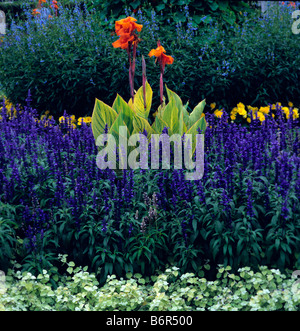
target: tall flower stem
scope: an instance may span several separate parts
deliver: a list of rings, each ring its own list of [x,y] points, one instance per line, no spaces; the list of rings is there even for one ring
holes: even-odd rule
[[[131,84],[132,98],[133,103],[134,101],[134,80],[135,70],[136,56],[137,42],[133,42],[133,56],[131,70]]]
[[[162,106],[163,102],[163,80],[164,68],[161,62],[160,65],[160,71],[161,69],[160,78],[160,103]]]
[[[134,79],[135,71],[136,53],[137,43],[133,43],[133,47],[132,54],[133,52],[132,61],[131,58],[131,49],[132,43],[128,43],[127,54],[128,54],[129,68],[129,77],[130,93],[132,100],[133,103],[134,101]]]
[[[142,75],[143,91],[144,106],[145,112],[146,110],[146,81],[146,65],[145,60],[143,54],[142,56]]]
[[[129,78],[130,94],[133,102],[134,98],[133,84],[132,71],[131,54],[131,45],[129,45],[127,49],[128,58],[129,64]]]
[[[166,51],[165,50],[161,45],[160,41],[158,39],[157,44],[157,48],[150,51],[149,56],[154,56],[157,58],[155,62],[158,61],[160,66],[160,100],[161,106],[163,103],[163,78],[165,66],[167,64],[172,64],[174,60],[172,57],[165,54]]]
[[[163,102],[163,79],[164,69],[164,65],[161,60],[161,58],[159,59],[160,69],[160,103],[162,106]],[[161,45],[160,40],[158,40],[157,43],[157,47],[160,47]]]

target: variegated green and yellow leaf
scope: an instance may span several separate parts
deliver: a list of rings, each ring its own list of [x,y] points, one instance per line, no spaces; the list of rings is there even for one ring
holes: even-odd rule
[[[134,112],[122,97],[118,94],[113,104],[113,109],[115,109],[120,115],[121,113],[122,118],[130,133],[130,135],[133,131],[133,124]]]
[[[166,89],[168,96],[169,101],[173,96],[176,105],[178,109],[180,112],[179,114],[184,123],[183,126],[183,128],[185,128],[184,132],[185,132],[188,125],[189,118],[189,114],[187,110],[188,101],[184,107],[181,98],[174,92],[167,88],[167,86],[166,85]]]
[[[150,108],[151,110],[153,92],[151,87],[147,81],[146,82],[145,88],[146,96],[146,108],[145,110],[144,103],[143,86],[140,87],[134,97],[134,101],[133,108],[136,114],[141,117],[147,120],[149,116]]]
[[[103,102],[97,99],[96,99],[93,111],[92,118],[92,122],[91,124],[93,135],[96,141],[99,135],[103,134],[106,124],[107,124],[109,131],[109,129],[115,121],[118,115],[116,111],[114,109],[107,105]]]
[[[204,132],[206,128],[206,122],[204,117],[202,117],[192,125],[186,133],[187,134],[191,134],[193,138],[192,145],[192,154],[194,154],[196,146],[196,135],[199,134],[198,129],[202,130],[202,132]]]
[[[188,129],[190,128],[200,119],[204,109],[205,105],[205,99],[204,99],[194,108],[192,112],[189,116]]]

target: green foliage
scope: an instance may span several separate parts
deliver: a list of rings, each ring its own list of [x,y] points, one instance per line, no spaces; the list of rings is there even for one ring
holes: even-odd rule
[[[67,265],[66,273],[61,276],[54,270],[49,271],[43,270],[37,277],[28,272],[21,273],[20,271],[11,270],[7,273],[5,288],[0,293],[0,310],[5,311],[110,311],[188,311],[196,310],[223,311],[233,310],[240,311],[296,311],[300,309],[300,287],[291,276],[291,272],[287,270],[284,274],[275,269],[269,269],[262,265],[256,273],[248,267],[239,269],[236,274],[230,272],[232,268],[219,265],[216,280],[210,281],[204,278],[204,270],[199,271],[199,275],[192,273],[182,273],[180,269],[174,266],[166,269],[163,273],[155,273],[151,277],[143,278],[141,274],[128,273],[125,278],[118,279],[115,275],[109,276],[106,283],[100,287],[95,275],[87,272],[87,267],[76,267],[74,262],[66,262],[66,255],[59,258]],[[51,280],[55,280],[57,286],[52,286]],[[209,269],[209,265],[205,265],[205,269]]]
[[[284,103],[292,100],[295,104],[299,103],[298,94],[299,69],[298,39],[291,31],[292,18],[287,8],[281,8],[279,12],[265,18],[251,17],[242,13],[243,21],[238,25],[224,25],[224,21],[194,24],[190,24],[190,14],[182,12],[183,16],[187,15],[187,21],[172,24],[164,21],[164,15],[158,15],[154,10],[149,17],[146,11],[128,12],[136,17],[143,28],[140,34],[142,42],[138,45],[135,76],[135,86],[140,86],[142,81],[141,54],[146,57],[148,81],[154,91],[152,109],[157,109],[159,105],[159,75],[153,60],[146,56],[155,45],[158,39],[165,48],[174,58],[174,63],[166,68],[163,80],[169,88],[181,96],[184,104],[188,101],[193,105],[206,98],[207,104],[218,101],[220,107],[228,110],[236,106],[236,100],[255,106],[262,103],[273,103],[279,100]],[[101,18],[101,12],[84,12],[75,8],[74,12],[66,10],[56,19],[39,21],[31,18],[17,27],[13,25],[8,31],[0,50],[0,79],[3,92],[15,103],[23,103],[30,88],[34,103],[39,113],[48,110],[57,117],[63,114],[64,109],[79,116],[90,114],[96,97],[107,104],[112,104],[118,92],[125,100],[129,100],[128,72],[126,51],[112,48],[112,42],[117,39],[110,34],[114,29],[114,19],[110,22]]]
[[[108,80],[112,67],[108,65],[110,61],[111,37],[108,38],[95,16],[80,10],[77,6],[74,10],[65,8],[58,18],[32,18],[31,12],[27,12],[28,16],[27,21],[12,25],[8,30],[1,48],[1,70],[0,79],[3,90],[13,103],[23,103],[30,88],[33,100],[40,114],[48,109],[57,117],[63,114],[64,110],[68,109],[77,116],[91,112],[87,105],[94,103],[95,97],[100,98],[107,95],[107,90],[102,88],[105,84],[109,88],[110,84]],[[115,58],[115,70],[122,77],[120,71],[125,60]],[[6,53],[10,48],[14,50],[14,60]],[[13,70],[22,65],[26,70],[17,73]],[[8,45],[14,43],[13,49]],[[115,97],[115,90],[111,93]],[[8,44],[4,45],[7,40]]]
[[[147,101],[146,110],[144,107],[143,87],[139,88],[134,97],[134,103],[131,98],[128,104],[118,94],[111,108],[101,101],[96,99],[92,117],[92,127],[93,133],[97,146],[104,146],[103,142],[98,141],[99,135],[103,134],[106,128],[109,135],[114,138],[113,144],[108,137],[107,146],[109,155],[114,155],[116,147],[121,149],[120,137],[126,141],[134,134],[142,133],[146,130],[148,138],[148,143],[150,142],[152,133],[161,135],[163,131],[167,127],[170,135],[177,134],[181,137],[185,134],[192,136],[192,156],[196,148],[196,142],[194,138],[200,129],[204,134],[206,127],[205,118],[201,116],[205,105],[205,100],[201,101],[193,110],[190,115],[187,111],[180,98],[177,94],[166,87],[168,95],[168,104],[163,103],[159,108],[153,124],[151,127],[148,118],[152,101],[152,90],[148,82],[145,83],[145,97]],[[125,127],[125,132],[120,133],[120,126]],[[128,155],[132,149],[126,146]]]
[[[2,270],[6,270],[8,267],[8,262],[14,255],[14,251],[16,247],[17,242],[16,233],[17,224],[15,220],[16,216],[16,209],[13,205],[5,204],[0,201],[0,248],[1,246],[0,255],[0,265]]]
[[[188,21],[188,18],[184,10],[188,5],[191,21],[194,25],[216,21],[223,21],[226,25],[231,25],[236,22],[243,22],[243,17],[240,12],[254,13],[254,9],[249,5],[247,1],[233,1],[215,0],[201,1],[189,0],[185,1],[179,0],[164,0],[159,2],[155,0],[142,1],[138,0],[133,1],[125,0],[104,1],[100,0],[93,0],[91,6],[101,12],[102,20],[106,17],[113,22],[117,18],[124,13],[124,8],[128,11],[134,11],[141,10],[144,12],[150,17],[153,10],[159,13],[163,13],[162,22],[163,24],[171,20],[171,24],[184,23]]]
[[[14,0],[16,1],[6,1],[0,2],[0,10],[4,11],[6,16],[6,23],[10,26],[13,20],[14,21],[25,21],[27,18],[27,16],[23,9],[28,9],[32,10],[37,7],[38,1],[39,0],[24,1],[20,0],[22,1]],[[69,8],[74,8],[76,4],[77,3],[81,4],[90,2],[87,0],[82,0],[78,2],[77,0],[61,0],[57,3],[61,6],[63,6]]]

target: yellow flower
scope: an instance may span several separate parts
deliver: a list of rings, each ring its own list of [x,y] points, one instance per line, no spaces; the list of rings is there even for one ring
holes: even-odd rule
[[[275,118],[275,114],[272,113],[272,117]]]
[[[231,117],[230,115],[231,120],[235,121],[234,120],[236,119],[236,115],[235,114],[231,114]]]
[[[276,105],[274,104],[272,104],[271,109],[274,110],[276,109]]]
[[[91,123],[92,119],[91,117],[85,117],[84,120],[84,122],[88,124]]]
[[[82,125],[83,121],[84,123],[84,119],[85,118],[82,117],[78,118],[78,123],[76,124],[81,125]]]
[[[238,110],[237,107],[234,107],[231,112],[232,115],[235,115],[236,114]]]
[[[243,115],[247,114],[246,110],[244,109],[238,108],[238,114],[243,116]]]
[[[284,113],[289,113],[290,111],[291,110],[287,107],[282,107],[282,111],[286,112]]]
[[[249,116],[247,119],[248,124],[249,123],[251,123],[251,118]]]
[[[46,116],[47,115],[41,115],[40,120],[43,120]]]
[[[237,105],[237,110],[238,114],[244,117],[245,119],[247,116],[247,112],[245,108],[244,104],[240,103]]]
[[[214,111],[214,114],[217,118],[221,118],[223,114],[223,110],[218,110],[218,109]]]
[[[286,116],[287,119],[289,119],[290,113],[290,109],[287,107],[282,107],[282,110]]]
[[[70,117],[71,123],[74,123],[76,121],[75,116],[76,115],[71,115]]]
[[[212,103],[210,105],[212,111],[216,106],[216,103]]]
[[[296,108],[292,109],[293,120],[294,119],[300,118],[299,117],[299,115],[298,108]],[[289,119],[290,117],[290,109],[288,107],[284,107],[282,108],[286,116],[286,119]]]
[[[44,124],[44,127],[51,127],[53,126],[49,123],[48,119]]]
[[[269,106],[264,106],[266,107],[260,107],[259,111],[265,114],[267,114],[271,111],[270,110]]]
[[[258,110],[258,107],[253,107],[249,105],[247,106],[248,110],[252,110],[253,113]]]
[[[258,117],[261,122],[265,121],[265,117],[263,113],[259,111],[258,110],[257,115]]]
[[[65,123],[65,119],[66,120],[64,116],[61,116],[59,119],[59,123]]]
[[[289,107],[293,107],[293,103],[289,101],[288,104]]]
[[[45,113],[45,115],[48,115],[50,112],[48,109]]]
[[[241,103],[238,103],[237,107],[240,108],[244,109],[245,108],[244,104],[240,102]]]

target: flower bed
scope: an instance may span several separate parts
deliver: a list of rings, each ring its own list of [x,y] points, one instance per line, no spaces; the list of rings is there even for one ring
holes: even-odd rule
[[[0,254],[1,266],[7,268],[12,257],[22,263],[24,269],[34,272],[57,264],[57,253],[67,254],[78,264],[88,265],[104,281],[108,274],[115,273],[120,276],[128,272],[140,272],[145,275],[154,273],[156,269],[162,269],[168,263],[174,263],[184,272],[195,271],[209,259],[213,272],[218,264],[230,265],[234,268],[264,264],[282,269],[286,268],[295,269],[299,260],[299,203],[300,193],[299,158],[300,144],[297,120],[291,117],[286,121],[277,109],[278,122],[270,115],[262,123],[256,118],[246,127],[231,122],[225,112],[221,118],[206,113],[207,128],[205,136],[205,166],[204,177],[199,181],[186,181],[183,170],[125,170],[122,179],[117,178],[113,169],[100,170],[96,164],[97,149],[90,125],[84,121],[75,130],[72,122],[73,118],[65,114],[64,120],[57,124],[47,117],[37,120],[35,111],[28,106],[21,111],[17,110],[10,120],[3,107],[0,124],[0,145],[2,152],[0,158],[0,220],[2,249]]]
[[[71,280],[63,276],[65,271],[72,274],[74,265],[86,265],[83,273],[77,268],[73,280],[92,281],[82,289],[93,292],[93,300],[100,302],[99,309],[121,307],[124,303],[114,302],[97,290],[95,276],[102,286],[114,274],[121,280],[113,282],[120,293],[125,288],[136,289],[135,280],[124,283],[121,277],[139,273],[138,283],[143,286],[149,277],[171,265],[161,282],[145,286],[131,308],[136,309],[169,309],[170,299],[177,301],[176,309],[222,309],[230,304],[237,309],[262,309],[267,300],[272,299],[267,309],[293,310],[299,303],[299,294],[287,290],[282,300],[276,284],[265,287],[264,276],[270,281],[277,275],[286,274],[300,267],[300,146],[299,111],[290,101],[287,108],[279,103],[256,107],[239,103],[228,113],[211,103],[211,113],[204,113],[205,99],[194,105],[189,102],[184,104],[179,96],[164,84],[166,64],[174,66],[177,62],[157,40],[157,48],[146,52],[159,66],[159,106],[156,112],[151,109],[155,96],[146,76],[146,61],[142,55],[142,86],[136,91],[134,85],[143,25],[138,23],[136,18],[130,16],[115,22],[115,32],[119,39],[111,41],[112,46],[128,53],[130,98],[127,103],[118,93],[111,106],[96,98],[92,116],[70,115],[57,109],[55,120],[48,109],[41,116],[31,107],[32,97],[30,90],[25,103],[15,107],[7,100],[3,100],[0,116],[0,268],[12,274],[11,267],[17,265],[28,274],[12,273],[18,279],[3,297],[5,306],[14,309],[14,288],[35,289],[48,296],[44,303],[48,309],[90,309],[89,305],[77,297],[78,305],[68,304],[60,306],[62,280]],[[45,2],[41,0],[31,23],[44,29],[44,22],[52,26],[67,17],[60,17],[56,1],[51,1],[55,16],[42,20]],[[254,276],[250,268],[260,272],[252,282],[261,285],[261,292],[251,292],[251,286],[240,281],[248,270]],[[225,269],[226,279],[213,281],[208,292],[204,291],[209,282],[194,277],[203,273],[203,266],[209,279],[221,278]],[[190,165],[202,162],[201,176],[192,176]],[[72,259],[66,270],[58,261],[67,255]],[[52,289],[35,282],[35,275],[44,282],[51,281]],[[82,25],[89,26],[77,7],[76,11]],[[196,286],[183,288],[186,279]],[[3,45],[3,50],[9,50],[9,37]],[[168,147],[165,140],[154,140],[158,137],[168,137]],[[170,284],[170,293],[167,281],[169,276],[174,278]],[[151,154],[151,168],[145,156]],[[177,159],[183,157],[185,170]],[[178,267],[182,276],[177,287],[178,275]],[[198,145],[204,146],[202,153],[198,151]],[[10,37],[19,39],[16,31]],[[228,283],[231,289],[219,287]],[[36,308],[43,303],[36,299]],[[270,273],[267,268],[280,269]],[[72,291],[73,284],[65,284]],[[293,295],[292,304],[286,302]],[[58,295],[57,301],[50,298]],[[152,162],[158,156],[154,167]]]

